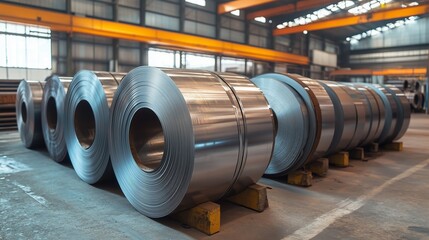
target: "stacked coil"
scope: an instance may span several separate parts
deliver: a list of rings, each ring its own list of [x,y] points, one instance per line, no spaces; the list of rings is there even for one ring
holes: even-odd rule
[[[51,158],[57,162],[61,162],[67,158],[67,151],[64,134],[65,125],[64,114],[64,104],[66,93],[72,78],[68,77],[61,77],[54,75],[46,79],[43,91],[42,106],[41,123],[45,144]]]
[[[16,113],[15,110],[16,94],[19,84],[21,80],[5,80],[1,79],[0,82],[0,131],[5,130],[13,130],[17,129]]]
[[[264,92],[271,107],[276,120],[276,140],[272,159],[265,173],[269,176],[277,176],[284,175],[305,165],[309,161],[341,151],[348,150],[374,142],[382,144],[396,140],[403,136],[409,125],[410,117],[410,109],[405,96],[399,89],[392,85],[383,85],[355,84],[313,80],[294,74],[278,74],[274,73],[261,75],[251,79]]]
[[[129,202],[139,211],[147,216],[156,218],[165,216],[177,210],[194,206],[203,202],[216,200],[242,190],[246,187],[258,181],[263,174],[271,158],[274,136],[272,114],[262,92],[245,77],[233,74],[173,69],[160,69],[148,67],[138,67],[127,74],[121,83],[116,93],[111,107],[109,145],[114,171],[120,186]]]
[[[111,166],[109,158],[108,141],[108,135],[109,109],[115,92],[119,83],[125,74],[119,73],[97,72],[84,70],[77,73],[69,85],[64,104],[64,131],[66,146],[68,150],[69,157],[78,176],[87,183],[92,184],[109,177],[111,172]]]
[[[19,85],[17,90],[16,97],[16,103],[15,105],[17,117],[16,117],[18,129],[20,136],[21,140],[27,148],[33,148],[40,147],[44,145],[42,129],[41,124],[41,105],[43,93],[44,82],[34,82],[22,80]]]
[[[284,175],[304,165],[312,160],[323,156],[328,149],[331,142],[334,136],[335,120],[334,109],[333,103],[329,96],[320,83],[314,80],[294,74],[264,74],[254,78],[251,80],[264,92],[276,118],[277,131],[273,157],[265,174],[271,176],[279,176]]]

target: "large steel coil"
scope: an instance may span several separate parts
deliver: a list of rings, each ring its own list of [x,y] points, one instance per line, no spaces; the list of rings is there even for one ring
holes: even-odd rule
[[[347,92],[341,85],[340,83],[327,81],[320,81],[319,83],[323,86],[329,95],[333,103],[335,115],[335,129],[333,138],[327,151],[326,150],[326,155],[332,154],[346,149],[349,146],[353,139],[356,129],[357,113],[355,105],[351,96]]]
[[[274,150],[274,154],[269,167],[266,172],[267,175],[283,175],[300,167],[312,160],[323,156],[328,149],[334,135],[335,121],[334,109],[333,104],[328,94],[324,89],[317,81],[294,74],[263,74],[252,79],[262,90],[268,96],[268,100],[277,118],[277,129],[276,144]],[[277,83],[270,84],[274,81],[284,83],[287,87],[282,87]],[[308,118],[308,120],[297,123],[302,118]],[[302,141],[304,145],[300,148],[295,148],[301,145]],[[295,139],[293,136],[298,136],[302,136]],[[289,156],[288,152],[294,153]],[[299,106],[294,106],[297,102]],[[296,118],[292,120],[292,115]],[[307,125],[309,130],[305,129]]]
[[[400,138],[404,135],[409,126],[411,113],[411,109],[408,101],[404,93],[399,89],[394,86],[388,85],[385,86],[387,90],[394,98],[397,108],[396,106],[397,114],[397,119],[395,127],[394,125],[394,130],[391,136],[388,137],[386,141],[388,142],[399,139]]]
[[[358,146],[364,138],[369,129],[367,126],[369,126],[369,119],[367,122],[366,113],[369,107],[364,96],[355,88],[352,86],[343,84],[339,84],[343,89],[352,99],[356,113],[356,126],[351,140],[344,150],[352,149]]]
[[[359,144],[359,145],[363,146],[375,141],[379,136],[381,134],[382,128],[381,126],[384,124],[384,108],[380,109],[382,106],[382,101],[375,91],[361,84],[353,84],[361,93],[365,97],[366,103],[366,115],[367,127],[365,131],[365,136]]]
[[[45,82],[44,90],[43,90],[41,123],[45,144],[51,158],[57,162],[62,162],[67,156],[67,150],[64,135],[65,124],[64,119],[64,102],[67,90],[72,78],[70,77],[61,77],[54,75],[47,78]]]
[[[18,128],[20,135],[21,140],[27,148],[33,148],[43,146],[44,142],[43,137],[41,126],[41,103],[42,99],[44,82],[32,82],[23,80],[20,83],[17,90],[16,102],[15,106],[17,115],[16,119]]]
[[[68,88],[64,105],[65,134],[66,146],[68,150],[69,157],[78,176],[84,181],[90,184],[96,183],[104,177],[108,177],[111,171],[111,167],[109,159],[108,136],[109,108],[115,92],[120,81],[125,74],[119,73],[95,72],[84,70],[78,72],[74,77]]]
[[[0,79],[0,131],[5,130],[13,130],[17,129],[17,124],[15,108],[17,90],[21,80],[10,80]]]
[[[114,171],[120,186],[129,202],[139,211],[147,216],[156,218],[165,216],[177,210],[193,206],[199,203],[217,200],[234,192],[242,190],[250,184],[255,183],[262,176],[271,158],[274,136],[272,114],[262,93],[246,77],[230,74],[218,74],[210,72],[173,69],[160,69],[149,67],[138,67],[128,73],[121,83],[116,93],[111,107],[109,144]]]
[[[283,175],[301,163],[302,151],[307,143],[309,127],[309,113],[305,102],[297,92],[287,84],[274,78],[268,78],[262,77],[253,78],[252,82],[262,90],[273,112],[275,123],[275,143],[272,157],[269,165],[265,172],[266,175],[274,176]]]
[[[376,84],[367,84],[367,86],[371,88],[381,97],[383,104],[385,112],[385,120],[383,128],[379,138],[374,141],[382,144],[388,142],[389,139],[392,139],[396,125],[397,119],[398,118],[397,105],[395,101],[394,96],[388,91],[386,87]]]

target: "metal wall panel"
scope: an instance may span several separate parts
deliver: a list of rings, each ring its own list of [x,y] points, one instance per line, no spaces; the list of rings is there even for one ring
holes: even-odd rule
[[[67,10],[66,9],[66,0],[9,0],[9,2],[14,2],[16,3],[28,5],[35,6],[52,9],[63,11]]]
[[[351,50],[353,50],[379,48],[392,47],[423,44],[429,44],[429,18],[422,18],[415,21],[415,23],[406,25],[398,28],[393,29],[387,32],[360,40],[358,44],[351,44]]]
[[[171,17],[164,15],[148,12],[145,15],[145,21],[146,25],[155,27],[160,28],[168,29],[170,30],[179,31],[179,18]]]

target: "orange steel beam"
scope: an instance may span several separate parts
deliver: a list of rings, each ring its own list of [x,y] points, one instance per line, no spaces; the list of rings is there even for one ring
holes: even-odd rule
[[[295,3],[289,4],[288,4],[277,7],[252,12],[246,15],[247,19],[254,19],[254,18],[262,16],[267,18],[270,17],[286,14],[292,13],[298,11],[302,11],[314,8],[322,7],[333,3],[336,3],[340,0],[301,0]]]
[[[382,69],[378,70],[364,69],[343,69],[335,70],[330,72],[330,76],[372,76],[370,75],[377,76],[407,76],[422,75],[426,75],[426,68],[409,68],[403,69],[399,68],[397,69]]]
[[[333,18],[326,20],[314,22],[306,25],[302,25],[294,27],[287,27],[283,29],[276,29],[273,31],[273,35],[276,36],[297,33],[303,32],[304,30],[311,31],[344,27],[354,25],[381,21],[393,19],[409,17],[409,16],[425,14],[429,12],[429,4],[425,4],[412,7],[400,8],[395,8],[378,11],[359,15],[355,16],[348,16]]]
[[[185,50],[225,55],[226,56],[237,57],[274,62],[281,62],[305,65],[309,63],[309,57],[293,54],[241,44],[228,42],[219,40],[180,33],[121,23],[110,21],[78,16],[51,11],[19,6],[11,4],[0,3],[0,20],[12,21],[48,27],[53,31],[88,34],[98,36],[130,40],[170,47],[181,48]]]
[[[218,14],[222,14],[236,10],[238,10],[256,6],[272,2],[277,1],[275,0],[234,0],[236,1],[232,1],[224,3],[218,5]]]

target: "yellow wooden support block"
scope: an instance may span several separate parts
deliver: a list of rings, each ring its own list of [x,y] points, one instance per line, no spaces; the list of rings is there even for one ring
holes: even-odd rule
[[[368,152],[373,153],[377,153],[379,150],[379,144],[377,143],[369,143],[369,144],[365,146],[365,150]]]
[[[397,151],[402,151],[403,149],[403,142],[391,142],[393,143],[388,143],[383,145],[382,148],[386,150]]]
[[[329,168],[329,159],[327,158],[320,158],[318,159],[317,159],[311,163],[310,162],[309,169],[312,174],[316,174],[317,176],[324,177],[326,176]]]
[[[364,160],[365,158],[364,148],[360,147],[356,147],[358,148],[353,149],[349,152],[349,156],[351,159]]]
[[[207,202],[198,205],[195,207],[177,213],[173,217],[181,222],[199,230],[200,231],[205,233],[211,235],[220,231],[220,205],[213,202]]]
[[[296,172],[289,173],[287,177],[287,180],[288,184],[301,186],[306,187],[308,187],[312,185],[312,173],[309,171],[294,171]]]
[[[241,192],[228,198],[228,201],[230,201],[234,203],[251,209],[260,212],[264,211],[268,206],[267,192],[267,188],[263,186],[256,184],[249,186],[248,188]]]
[[[341,167],[345,167],[349,166],[349,154],[350,153],[342,151],[344,152],[339,152],[330,156],[329,157],[329,163],[334,166]]]

